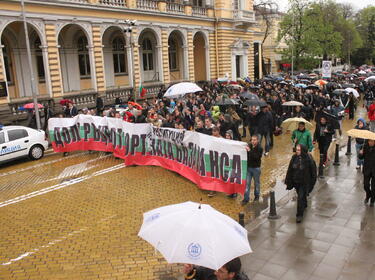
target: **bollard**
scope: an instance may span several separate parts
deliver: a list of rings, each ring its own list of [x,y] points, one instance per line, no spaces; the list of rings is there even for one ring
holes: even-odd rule
[[[319,178],[323,179],[324,177],[323,171],[324,169],[323,165],[324,161],[323,163],[324,159],[324,154],[320,154],[319,168],[318,172]]]
[[[270,191],[270,211],[268,217],[268,219],[279,219],[280,217],[281,216],[277,215],[276,208],[275,196],[275,192],[274,191]]]
[[[243,228],[245,226],[244,219],[244,214],[245,213],[241,212],[239,214],[239,223]]]
[[[351,155],[351,136],[348,136],[347,149],[346,155]]]
[[[338,166],[340,165],[339,158],[339,145],[340,144],[336,143],[335,156],[334,162],[333,165]]]

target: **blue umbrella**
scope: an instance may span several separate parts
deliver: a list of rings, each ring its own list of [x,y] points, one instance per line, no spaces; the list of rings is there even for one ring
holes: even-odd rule
[[[299,83],[300,84],[296,84],[295,87],[302,88],[306,88],[307,86],[307,85]]]

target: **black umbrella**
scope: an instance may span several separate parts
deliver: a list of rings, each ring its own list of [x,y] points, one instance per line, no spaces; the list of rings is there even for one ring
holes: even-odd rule
[[[259,99],[259,97],[255,94],[247,92],[242,92],[241,94],[240,92],[240,97],[244,98],[245,99]]]
[[[311,84],[312,85],[309,85],[305,88],[310,89],[319,89],[319,86]]]
[[[333,129],[340,129],[340,124],[337,117],[331,114],[326,111],[323,111],[323,117],[324,115],[327,119],[327,121],[331,123]]]
[[[248,99],[250,100],[246,100],[244,103],[244,105],[247,105],[249,107],[254,107],[252,106],[259,107],[263,107],[261,106],[265,104],[262,103],[266,103],[265,102],[258,99]]]
[[[357,86],[354,84],[344,84],[343,83],[342,88],[346,89],[347,88],[354,88]]]
[[[240,105],[238,101],[239,100],[231,99],[227,99],[229,98],[225,99],[224,99],[216,103],[215,105],[223,106],[234,105],[234,106],[236,105]]]

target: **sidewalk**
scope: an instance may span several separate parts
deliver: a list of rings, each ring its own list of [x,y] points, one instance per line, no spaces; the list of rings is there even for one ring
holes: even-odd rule
[[[252,280],[270,280],[274,279],[291,280],[332,280],[336,279],[343,280],[375,280],[375,208],[364,205],[363,201],[365,196],[363,188],[363,174],[355,169],[356,163],[355,147],[351,156],[345,156],[345,149],[340,150],[340,166],[331,165],[329,169],[325,171],[325,179],[319,179],[309,199],[303,222],[296,225],[296,202],[291,200],[292,194],[287,195],[286,190],[278,195],[278,190],[285,190],[285,185],[278,181],[276,188],[276,198],[285,197],[278,202],[278,213],[281,217],[277,220],[268,220],[265,212],[245,227],[249,230],[249,240],[254,252],[242,258],[243,269]]]

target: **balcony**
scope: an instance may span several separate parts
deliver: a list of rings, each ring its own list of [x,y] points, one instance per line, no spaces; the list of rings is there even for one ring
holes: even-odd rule
[[[197,6],[193,6],[192,9],[192,15],[195,16],[206,17],[207,15],[207,8]]]
[[[256,23],[255,17],[255,13],[253,11],[239,10],[234,10],[233,13],[233,17],[235,24],[235,26],[243,26],[246,28]]]
[[[99,0],[99,3],[102,5],[113,7],[126,7],[126,5],[125,0]],[[77,0],[75,1],[79,1],[81,0]]]
[[[157,1],[149,0],[137,0],[137,8],[145,10],[151,10],[153,11],[158,10],[158,3]]]
[[[170,13],[179,14],[184,14],[184,5],[178,3],[174,3],[168,2],[166,7],[166,11]]]

